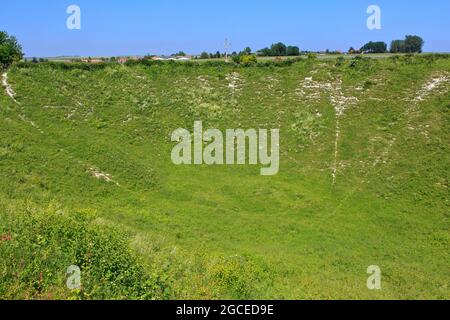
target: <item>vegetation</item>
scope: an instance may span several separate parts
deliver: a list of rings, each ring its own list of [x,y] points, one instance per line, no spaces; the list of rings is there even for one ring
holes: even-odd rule
[[[250,64],[259,62],[257,60],[257,59],[256,55],[253,55],[242,54],[238,55],[232,56],[234,62],[238,64]]]
[[[374,42],[370,41],[370,42],[364,45],[360,50],[360,52],[369,53],[383,53],[387,52],[387,44],[383,42]]]
[[[0,31],[0,69],[9,67],[13,63],[21,60],[23,56],[22,49],[21,45],[20,45],[15,37],[8,35],[5,31]]]
[[[206,52],[202,52],[200,56],[200,59],[209,59],[210,57],[210,55]]]
[[[421,53],[423,49],[424,41],[423,39],[418,36],[412,36],[410,35],[405,37],[405,40],[396,40],[392,41],[390,49],[391,54],[392,53]]]
[[[299,56],[300,54],[300,50],[298,47],[294,46],[287,46],[283,43],[279,42],[281,43],[272,44],[270,48],[265,48],[260,50],[257,54],[260,56]]]
[[[84,211],[76,214],[66,213],[53,203],[47,208],[37,208],[26,202],[11,203],[2,199],[0,217],[2,232],[2,242],[0,246],[0,262],[2,281],[0,285],[0,297],[9,299],[162,299],[170,297],[170,290],[164,279],[154,272],[149,272],[131,250],[124,234],[111,226],[102,226],[102,219],[96,219],[95,211]],[[83,271],[82,289],[72,291],[63,289],[67,278],[66,271],[61,266],[78,265]]]
[[[318,60],[316,53],[302,59],[233,64],[220,61],[185,62],[131,61],[123,66],[115,63],[17,63],[8,70],[8,84],[15,93],[13,100],[4,89],[0,95],[0,297],[26,299],[60,298],[75,299],[208,299],[448,299],[450,227],[448,204],[450,65],[449,55],[393,55],[375,60],[361,56]],[[261,177],[256,166],[174,166],[170,159],[170,135],[177,127],[191,129],[197,119],[209,128],[281,128],[281,171],[276,177]],[[379,265],[383,273],[382,290],[371,291],[366,288],[367,266]],[[82,288],[75,292],[66,287],[66,272],[70,264],[80,266]]]

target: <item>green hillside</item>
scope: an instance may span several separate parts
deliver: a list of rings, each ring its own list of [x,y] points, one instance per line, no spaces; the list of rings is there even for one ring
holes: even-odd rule
[[[343,299],[450,299],[450,268],[449,174],[450,56],[423,56],[322,61],[311,58],[295,62],[267,62],[249,66],[215,63],[100,64],[94,65],[47,63],[14,65],[4,77],[0,100],[0,297],[24,299],[91,299],[108,298],[155,299],[316,299],[320,298]],[[280,173],[275,176],[260,176],[260,166],[175,166],[171,160],[171,133],[179,127],[192,130],[195,120],[202,120],[204,128],[280,128]],[[66,286],[66,270],[72,264],[82,269],[82,290],[70,291]],[[367,269],[370,265],[381,266],[383,290],[367,290]]]

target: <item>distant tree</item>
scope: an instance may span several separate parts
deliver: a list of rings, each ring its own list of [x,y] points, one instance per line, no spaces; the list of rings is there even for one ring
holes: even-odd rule
[[[40,61],[35,57],[32,58],[32,63],[37,63]]]
[[[215,58],[220,59],[222,55],[221,54],[218,50],[215,55]]]
[[[423,48],[424,42],[424,41],[421,37],[413,35],[407,35],[405,38],[404,43],[405,41],[405,52],[410,53],[421,53]]]
[[[257,54],[261,56],[272,56],[272,52],[271,49],[270,49],[266,47],[267,48],[264,48],[260,50],[259,50]]]
[[[364,45],[360,50],[364,53],[383,53],[387,52],[387,44],[384,42],[374,42],[370,41],[370,42]]]
[[[206,52],[202,52],[200,56],[200,59],[209,59],[209,54]]]
[[[260,50],[255,53],[259,56],[288,56],[286,55],[293,56],[297,56],[301,55],[299,47],[295,46],[287,46],[280,42],[278,43],[272,44],[270,48],[264,48]]]
[[[285,53],[289,56],[298,56],[300,55],[300,51],[299,47],[295,46],[288,46],[287,49],[287,53]]]
[[[421,53],[423,49],[424,41],[420,36],[407,35],[404,40],[395,40],[391,42],[390,51],[392,53]]]
[[[252,53],[252,49],[250,47],[246,47],[243,51],[242,54],[247,55],[251,55]]]
[[[390,48],[390,52],[393,53],[404,53],[405,51],[405,41],[403,40],[393,40],[391,43]]]
[[[271,55],[276,56],[286,56],[287,54],[287,49],[286,45],[280,42],[279,43],[273,44],[272,45],[270,51],[271,49]]]
[[[23,57],[22,47],[18,42],[16,38],[12,36],[9,36],[6,32],[0,31],[0,68],[4,67],[8,67],[10,65],[14,62],[20,61]]]
[[[171,53],[171,57],[182,57],[186,56],[186,53],[182,51],[179,51],[179,52],[172,54]],[[154,57],[154,55],[153,55],[149,55],[147,56]]]

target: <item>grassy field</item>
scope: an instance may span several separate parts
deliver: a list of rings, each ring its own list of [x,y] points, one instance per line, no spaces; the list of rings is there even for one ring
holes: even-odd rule
[[[450,299],[450,266],[449,176],[450,56],[393,56],[386,59],[308,59],[293,63],[270,63],[246,67],[219,63],[162,63],[150,65],[19,64],[7,71],[7,83],[15,93],[14,100],[3,89],[0,95],[0,298],[31,299],[183,299],[346,299]],[[281,128],[280,174],[269,177],[259,176],[259,166],[174,166],[171,161],[171,132],[180,127],[192,129],[195,120],[201,120],[207,128]],[[66,288],[66,269],[71,265],[81,266],[83,288],[75,292]],[[367,269],[372,264],[382,269],[382,290],[367,290]]]

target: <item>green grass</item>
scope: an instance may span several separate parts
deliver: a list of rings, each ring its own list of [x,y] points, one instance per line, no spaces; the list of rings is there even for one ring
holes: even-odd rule
[[[3,91],[0,95],[0,231],[4,236],[0,245],[0,298],[37,298],[228,299],[423,299],[449,299],[450,229],[448,199],[450,90],[448,80],[426,94],[422,102],[413,102],[430,79],[450,76],[450,58],[443,56],[406,56],[386,59],[304,60],[291,65],[272,63],[248,67],[223,64],[160,63],[151,65],[60,66],[56,64],[21,64],[8,71],[9,82],[17,95],[18,106]],[[174,166],[170,159],[170,134],[179,126],[192,130],[194,120],[202,120],[205,128],[281,128],[281,167],[278,176],[261,177],[256,166]],[[336,183],[331,179],[335,160],[336,114],[329,96],[357,98],[340,118]],[[82,267],[83,290],[73,293],[65,287],[65,272],[70,264]],[[377,264],[383,271],[383,290],[368,291],[366,268]],[[111,175],[116,184],[93,178],[91,168]],[[317,83],[334,89],[306,89],[305,77]],[[235,90],[229,87],[232,72],[237,80]],[[84,266],[86,253],[93,256],[88,267]]]

